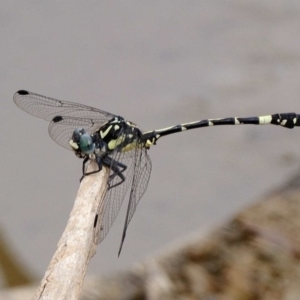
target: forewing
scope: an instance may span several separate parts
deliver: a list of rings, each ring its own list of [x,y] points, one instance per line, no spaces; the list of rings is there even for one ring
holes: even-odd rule
[[[97,223],[94,229],[94,239],[96,244],[100,243],[106,236],[118,214],[125,196],[132,184],[138,161],[137,162],[138,155],[141,151],[142,148],[136,148],[125,152],[121,152],[120,149],[116,149],[113,153],[109,155],[112,160],[112,165],[114,162],[118,162],[127,166],[127,169],[122,173],[125,178],[125,182],[115,187],[108,190],[103,200],[99,205],[97,212],[99,218]],[[112,186],[120,181],[120,177],[116,176],[110,182],[110,186]],[[131,133],[132,133],[129,127],[127,132],[120,132],[119,136],[122,135],[126,136]],[[110,168],[110,176],[114,174],[113,170]]]
[[[120,245],[118,254],[119,256],[126,236],[126,232],[129,224],[135,212],[137,206],[140,200],[144,194],[147,188],[150,177],[151,171],[152,166],[150,158],[147,153],[147,150],[144,148],[139,148],[137,152],[137,156],[135,160],[136,165],[135,166],[135,170],[133,176],[132,185],[130,193],[127,211]]]
[[[115,151],[112,155],[113,160],[121,163],[127,166],[127,169],[122,173],[125,177],[125,182],[116,187],[112,188],[107,191],[103,201],[101,201],[97,209],[98,221],[94,229],[94,240],[97,245],[105,238],[108,233],[120,210],[122,203],[127,192],[132,182],[134,171],[134,156],[128,155],[124,155],[125,153]],[[115,176],[110,183],[111,186],[115,184],[120,181],[120,177]],[[110,176],[115,173],[110,169]]]
[[[23,110],[32,115],[46,120],[51,121],[54,117],[59,116],[65,116],[83,118],[89,118],[91,119],[100,126],[107,121],[114,117],[115,115],[109,113],[92,107],[81,104],[65,101],[55,99],[30,92],[23,90],[19,90],[21,91],[16,92],[13,98],[16,105]]]
[[[152,166],[151,161],[146,149],[142,148],[138,154],[137,164],[135,170],[129,202],[128,206],[126,222],[125,223],[125,227],[127,227],[129,223],[132,218],[138,204],[140,200],[146,191],[150,177]]]
[[[57,116],[50,122],[48,130],[50,137],[58,144],[70,150],[72,150],[71,146],[70,146],[69,142],[75,129],[81,127],[85,129],[89,134],[93,134],[99,127],[99,125],[94,123],[93,119],[85,118],[80,118],[64,116],[65,117]]]

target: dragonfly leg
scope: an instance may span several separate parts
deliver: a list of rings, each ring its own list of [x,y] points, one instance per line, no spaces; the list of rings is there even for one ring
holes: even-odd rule
[[[96,162],[98,166],[98,170],[86,173],[85,172],[85,168],[86,170],[85,166],[87,162],[88,160],[89,162],[89,158],[90,157],[86,156],[83,161],[83,170],[82,168],[83,173],[82,178],[81,176],[80,183],[85,176],[100,172],[102,169],[102,161],[100,157],[96,157]]]
[[[114,164],[115,167],[119,167],[123,169],[118,169],[118,171],[122,173],[123,172],[127,169],[127,166],[117,161],[115,161]],[[119,172],[115,172],[114,174],[110,175],[109,180],[110,181],[118,174],[115,174]]]
[[[127,168],[127,166],[117,161],[112,161],[110,157],[106,157],[103,161],[104,164],[110,167],[110,168],[113,172],[112,176],[111,174],[108,181],[109,186],[109,190],[110,189],[117,186],[121,184],[125,181],[125,176],[121,173],[124,172]],[[110,186],[110,183],[117,175],[120,179],[120,181]]]
[[[86,156],[83,161],[82,168],[82,177],[80,178],[80,182],[81,182],[83,178],[84,178],[86,174],[85,173],[86,168],[86,164],[89,159],[89,158],[90,157]]]

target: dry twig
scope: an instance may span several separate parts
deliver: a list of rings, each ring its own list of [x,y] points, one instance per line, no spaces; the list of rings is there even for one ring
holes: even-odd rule
[[[88,264],[91,258],[95,253],[95,245],[93,241],[93,225],[97,206],[104,196],[106,191],[108,172],[104,167],[102,171],[85,177],[82,181],[69,219],[65,230],[58,244],[57,249],[52,259],[37,291],[33,299],[52,299],[59,300],[66,299],[70,300],[74,299],[78,299],[86,272]],[[94,161],[88,166],[88,173],[94,170],[98,167]]]

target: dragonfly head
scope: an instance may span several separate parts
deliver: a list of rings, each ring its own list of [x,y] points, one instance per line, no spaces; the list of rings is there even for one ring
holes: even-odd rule
[[[95,145],[92,136],[86,132],[83,128],[76,128],[73,133],[72,138],[69,142],[70,145],[77,155],[79,154],[88,155],[93,153],[95,149]]]

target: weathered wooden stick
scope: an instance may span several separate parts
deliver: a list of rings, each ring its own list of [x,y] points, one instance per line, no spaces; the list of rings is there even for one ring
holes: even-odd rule
[[[54,300],[61,300],[65,299],[72,300],[79,299],[79,297],[89,261],[96,251],[96,247],[93,241],[93,224],[99,202],[103,200],[107,186],[108,171],[104,167],[102,171],[85,177],[82,181],[72,210],[65,230],[58,244],[57,249],[39,286],[33,299]],[[98,168],[95,162],[91,162],[88,168],[88,172],[94,171]]]

